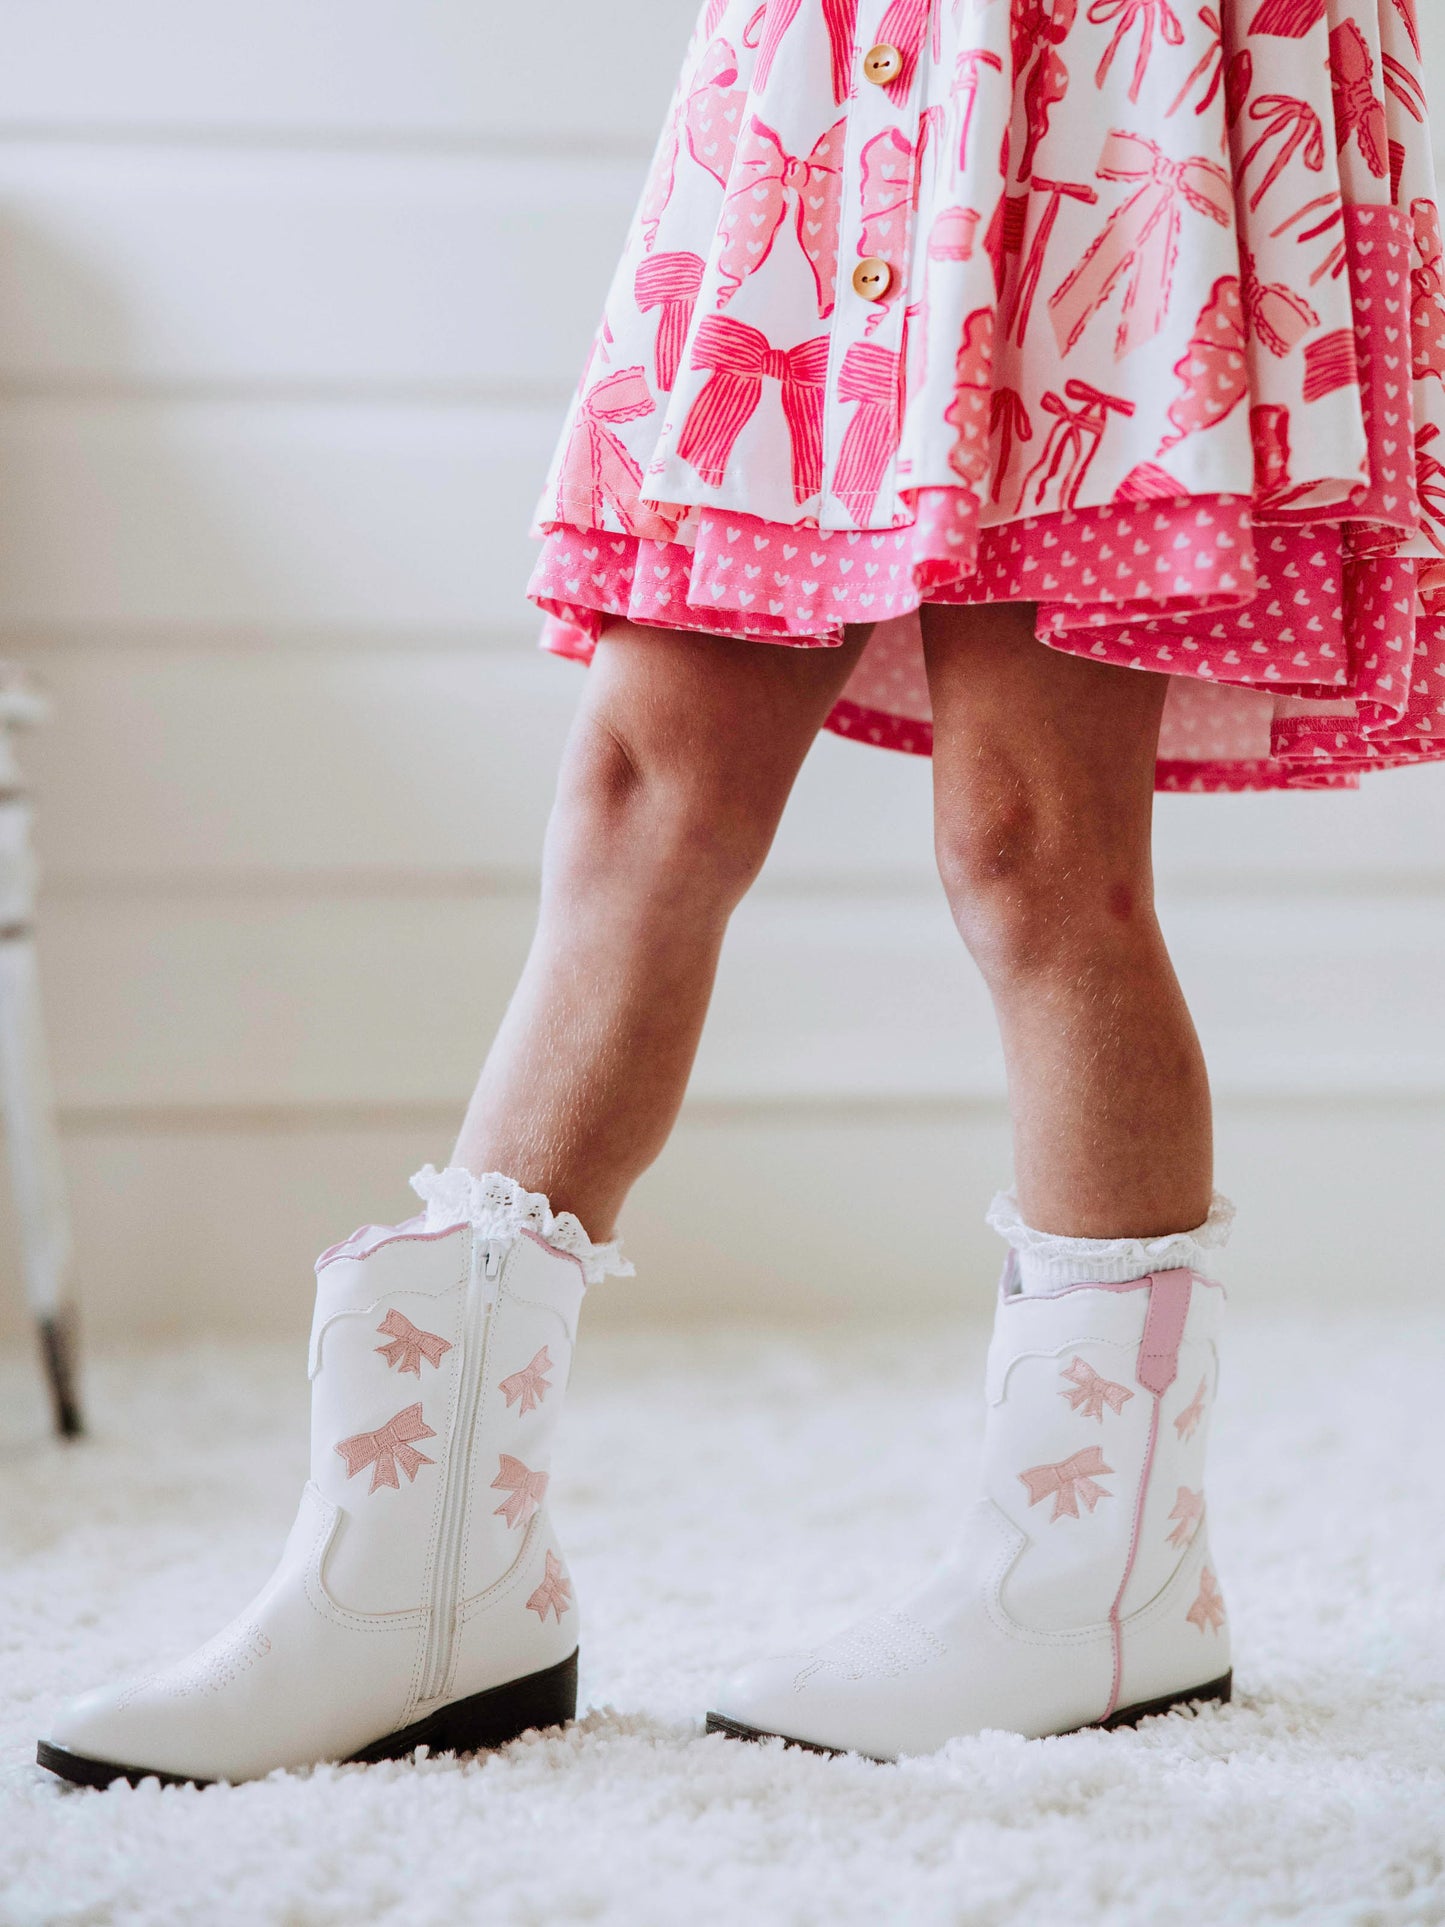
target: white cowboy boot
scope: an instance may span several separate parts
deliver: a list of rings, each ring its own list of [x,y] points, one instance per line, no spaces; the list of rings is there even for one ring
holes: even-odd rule
[[[553,1436],[571,1365],[577,1318],[587,1283],[625,1268],[614,1246],[593,1246],[575,1220],[505,1178],[428,1169],[412,1180],[428,1211],[398,1227],[366,1227],[321,1256],[309,1364],[313,1386],[311,1476],[278,1569],[245,1613],[191,1657],[138,1680],[89,1694],[63,1709],[38,1754],[40,1764],[78,1783],[239,1781],[314,1762],[400,1758],[424,1743],[435,1751],[474,1751],[574,1716],[578,1610],[545,1501]]]
[[[746,1738],[776,1736],[820,1750],[856,1752],[883,1760],[931,1752],[954,1738],[996,1728],[1036,1738],[1092,1725],[1119,1726],[1187,1701],[1229,1699],[1230,1645],[1204,1521],[1204,1459],[1208,1417],[1215,1391],[1223,1288],[1181,1268],[1119,1284],[1063,1286],[1041,1296],[1019,1293],[1010,1260],[988,1360],[983,1488],[952,1561],[913,1597],[815,1648],[748,1666],[723,1689],[708,1729]]]

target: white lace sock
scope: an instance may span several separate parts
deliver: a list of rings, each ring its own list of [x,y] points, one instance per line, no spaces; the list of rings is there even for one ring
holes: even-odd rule
[[[528,1192],[513,1179],[496,1172],[478,1175],[455,1165],[439,1172],[429,1163],[409,1181],[424,1205],[426,1229],[440,1231],[465,1222],[486,1237],[505,1238],[524,1230],[532,1232],[556,1249],[580,1260],[588,1285],[600,1283],[605,1276],[635,1276],[633,1265],[622,1256],[619,1242],[593,1243],[573,1213],[554,1214],[544,1194]]]
[[[1041,1232],[1025,1224],[1012,1191],[996,1194],[987,1214],[987,1223],[1005,1239],[1014,1254],[1012,1289],[1028,1294],[1048,1293],[1073,1283],[1124,1284],[1158,1271],[1179,1268],[1208,1271],[1206,1253],[1224,1246],[1234,1217],[1234,1205],[1216,1191],[1206,1222],[1194,1229],[1145,1240],[1075,1238]]]

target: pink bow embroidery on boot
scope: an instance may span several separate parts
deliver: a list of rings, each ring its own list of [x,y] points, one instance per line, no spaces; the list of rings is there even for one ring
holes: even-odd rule
[[[520,1401],[519,1417],[541,1405],[552,1385],[544,1374],[554,1369],[547,1347],[543,1346],[524,1368],[499,1382],[507,1407]]]
[[[1170,1521],[1178,1521],[1174,1529],[1168,1536],[1168,1543],[1177,1547],[1184,1547],[1189,1541],[1204,1511],[1204,1495],[1202,1490],[1197,1492],[1180,1485],[1177,1493],[1176,1504],[1169,1515]]]
[[[1202,1571],[1199,1592],[1193,1604],[1186,1615],[1188,1621],[1195,1624],[1202,1633],[1208,1630],[1219,1630],[1225,1618],[1223,1600],[1213,1573],[1207,1567]]]
[[[540,1507],[548,1487],[549,1475],[545,1472],[531,1470],[518,1459],[506,1453],[499,1455],[499,1474],[492,1482],[492,1488],[508,1494],[501,1505],[494,1509],[494,1516],[503,1516],[512,1527],[524,1525]]]
[[[1062,1369],[1061,1376],[1074,1382],[1061,1390],[1060,1395],[1068,1400],[1073,1410],[1085,1418],[1095,1418],[1103,1423],[1103,1408],[1106,1403],[1116,1415],[1134,1395],[1133,1391],[1120,1384],[1105,1379],[1077,1355],[1068,1367]]]
[[[544,1579],[526,1601],[526,1608],[537,1612],[540,1620],[544,1622],[549,1610],[553,1611],[559,1623],[563,1613],[571,1603],[572,1589],[561,1563],[550,1549],[546,1552]]]
[[[334,1449],[346,1460],[348,1480],[371,1464],[373,1471],[369,1492],[374,1493],[383,1485],[399,1490],[398,1466],[406,1472],[409,1482],[413,1482],[420,1467],[435,1462],[414,1448],[414,1441],[437,1436],[422,1418],[422,1405],[418,1402],[406,1408],[377,1431],[359,1433],[339,1442]]]
[[[1177,1415],[1174,1422],[1178,1436],[1181,1441],[1190,1439],[1201,1421],[1206,1391],[1206,1380],[1202,1377],[1197,1391],[1191,1403]]]
[[[400,1372],[421,1376],[421,1361],[424,1357],[433,1367],[439,1367],[442,1357],[453,1348],[451,1342],[417,1327],[399,1310],[391,1309],[376,1330],[389,1337],[389,1342],[374,1349],[384,1357],[389,1367],[394,1367]]]
[[[1114,1496],[1096,1482],[1096,1475],[1111,1475],[1114,1469],[1107,1466],[1098,1446],[1091,1446],[1080,1450],[1064,1461],[1030,1468],[1019,1475],[1029,1492],[1029,1506],[1033,1505],[1052,1495],[1055,1506],[1050,1516],[1051,1524],[1066,1516],[1079,1518],[1079,1500],[1091,1514],[1100,1498]]]

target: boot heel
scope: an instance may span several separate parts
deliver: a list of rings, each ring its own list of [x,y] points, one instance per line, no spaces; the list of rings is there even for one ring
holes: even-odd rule
[[[1165,1713],[1183,1706],[1205,1702],[1228,1703],[1232,1696],[1232,1671],[1211,1682],[1121,1709],[1096,1724],[1105,1729],[1132,1727],[1146,1718]]]
[[[351,1762],[366,1763],[405,1758],[424,1744],[434,1753],[468,1754],[499,1748],[526,1732],[565,1725],[576,1717],[578,1654],[575,1650],[567,1659],[548,1669],[452,1703],[351,1755]]]

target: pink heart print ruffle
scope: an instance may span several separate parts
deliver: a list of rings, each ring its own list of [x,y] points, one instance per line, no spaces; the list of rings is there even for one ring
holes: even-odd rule
[[[1157,780],[1162,788],[1338,787],[1368,770],[1445,756],[1445,269],[1413,0],[707,0],[537,517],[542,545],[530,592],[547,614],[546,646],[584,661],[615,619],[804,646],[838,645],[848,624],[876,625],[829,727],[866,741],[927,754],[932,730],[916,612],[923,603],[1034,603],[1042,642],[1097,660],[1170,674]],[[853,284],[863,259],[889,269],[880,298]]]

